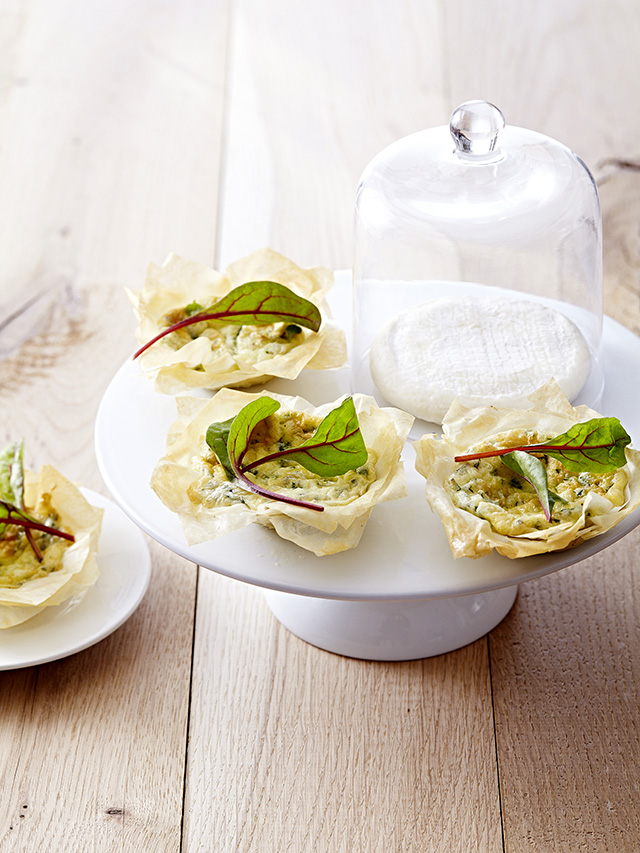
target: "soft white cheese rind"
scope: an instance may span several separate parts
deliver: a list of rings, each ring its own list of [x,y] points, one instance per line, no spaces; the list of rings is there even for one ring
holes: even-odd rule
[[[379,332],[372,344],[370,355],[371,375],[378,389],[390,403],[426,420],[441,423],[454,398],[468,406],[518,406],[526,404],[529,393],[554,378],[568,399],[574,399],[587,380],[591,366],[589,347],[577,326],[563,314],[537,302],[465,295],[435,299],[398,314]]]

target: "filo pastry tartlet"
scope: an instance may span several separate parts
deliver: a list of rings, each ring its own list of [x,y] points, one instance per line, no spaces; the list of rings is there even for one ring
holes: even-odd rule
[[[21,528],[9,524],[5,531],[6,536],[0,545],[0,628],[8,628],[24,622],[48,607],[60,604],[83,593],[95,583],[98,577],[97,553],[103,510],[90,505],[77,487],[50,465],[44,465],[38,474],[25,471],[24,505],[30,516],[41,522],[52,525],[73,536],[73,541],[37,532],[33,535],[41,552],[41,560],[35,556]]]
[[[145,374],[155,382],[155,389],[162,393],[174,394],[186,390],[203,389],[214,390],[224,387],[248,387],[275,377],[294,379],[304,369],[327,369],[341,367],[346,362],[346,346],[344,332],[330,322],[326,297],[334,282],[333,272],[322,267],[303,268],[273,250],[261,249],[231,264],[224,273],[171,254],[162,266],[149,265],[142,291],[126,290],[138,319],[136,338],[143,346],[177,322],[186,319],[190,313],[212,306],[236,287],[252,282],[276,282],[315,305],[320,312],[321,322],[318,332],[287,322],[274,322],[266,325],[210,323],[194,324],[162,337],[140,355],[138,360]]]
[[[535,454],[544,463],[551,499],[549,519],[545,513],[538,494],[532,485],[503,463],[503,457],[491,456],[456,462],[455,457],[547,442],[576,426],[603,416],[585,406],[572,407],[553,381],[530,395],[530,406],[525,409],[488,407],[468,408],[454,401],[443,422],[442,439],[431,433],[414,442],[417,471],[425,477],[427,503],[441,518],[454,557],[482,557],[493,550],[512,559],[570,548],[610,529],[640,505],[640,452],[624,447],[625,465],[609,473],[569,471],[560,461],[542,454]]]
[[[262,458],[278,447],[296,447],[314,433],[323,418],[346,400],[315,407],[302,398],[268,394],[254,394],[223,388],[209,400],[183,396],[177,397],[178,418],[169,430],[166,456],[157,463],[150,484],[164,504],[179,516],[189,545],[211,540],[255,522],[274,530],[280,536],[320,556],[332,554],[355,547],[359,542],[367,520],[376,504],[403,497],[406,493],[404,469],[400,458],[413,417],[394,408],[379,408],[373,398],[359,394],[352,397],[366,454],[356,469],[336,477],[319,477],[297,463],[278,459],[255,468],[249,473],[256,483],[266,485],[272,492],[322,505],[322,511],[267,498],[244,489],[226,476],[218,458],[206,441],[208,426],[233,419],[248,403],[268,397],[280,404],[280,408],[253,430],[247,460],[252,456]]]

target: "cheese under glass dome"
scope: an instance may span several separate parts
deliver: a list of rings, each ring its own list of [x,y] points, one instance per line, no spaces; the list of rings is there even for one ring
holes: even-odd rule
[[[527,394],[554,378],[571,401],[597,407],[603,386],[601,355],[602,305],[602,258],[600,209],[595,183],[586,166],[571,149],[540,133],[506,125],[501,110],[486,101],[469,101],[452,112],[450,125],[424,130],[397,141],[378,154],[366,168],[357,191],[355,214],[353,389],[374,395],[380,402],[397,406],[424,420],[440,423],[454,398],[468,405],[526,405]]]

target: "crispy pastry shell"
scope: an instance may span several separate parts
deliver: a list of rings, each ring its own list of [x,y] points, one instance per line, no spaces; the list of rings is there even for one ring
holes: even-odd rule
[[[51,466],[45,464],[38,475],[31,472],[25,472],[25,506],[30,507],[35,506],[41,494],[51,494],[51,504],[60,517],[61,526],[73,533],[75,540],[64,552],[60,567],[46,576],[29,580],[14,589],[0,587],[0,628],[8,628],[30,619],[46,607],[56,605],[82,593],[96,582],[98,575],[96,556],[103,514],[103,510],[90,505],[77,487]]]
[[[139,292],[127,291],[139,322],[136,331],[137,340],[142,344],[150,340],[162,330],[161,320],[169,311],[196,301],[207,306],[220,299],[236,286],[249,281],[268,280],[283,284],[299,295],[313,302],[321,311],[323,321],[319,332],[303,331],[304,339],[287,352],[255,363],[246,362],[229,354],[214,351],[208,338],[198,337],[176,350],[165,338],[159,340],[139,357],[141,368],[155,381],[155,389],[162,393],[173,394],[186,390],[251,386],[274,377],[290,379],[297,377],[303,368],[322,369],[341,367],[346,361],[345,333],[327,321],[326,295],[333,285],[333,272],[321,267],[305,269],[270,249],[263,249],[235,262],[223,273],[171,254],[162,266],[150,264],[143,289]]]
[[[376,458],[376,478],[363,495],[342,506],[328,506],[321,512],[266,498],[247,492],[247,503],[208,508],[190,501],[187,490],[198,477],[191,460],[205,449],[204,436],[210,423],[224,421],[234,416],[249,402],[263,395],[222,389],[210,400],[191,397],[177,397],[178,419],[169,430],[166,456],[158,462],[152,476],[151,485],[164,504],[179,515],[188,543],[194,544],[213,539],[254,522],[273,528],[279,535],[320,556],[353,548],[358,544],[370,513],[377,503],[396,499],[406,495],[404,469],[400,458],[413,417],[393,408],[380,409],[372,398],[358,394],[352,395],[366,447]],[[322,418],[338,405],[340,401],[315,408],[301,397],[288,397],[271,393],[267,395],[281,402],[282,410],[305,411]]]
[[[476,558],[489,554],[493,549],[510,558],[517,558],[569,548],[609,530],[640,505],[640,452],[626,448],[628,481],[626,501],[622,507],[613,507],[610,501],[595,494],[588,495],[579,518],[573,523],[561,523],[546,529],[517,536],[509,536],[497,533],[488,521],[454,505],[444,486],[457,467],[454,457],[465,453],[469,448],[498,434],[515,429],[534,429],[540,434],[559,435],[575,424],[603,416],[585,406],[572,407],[555,383],[550,383],[529,396],[531,404],[528,409],[516,409],[489,407],[467,408],[457,402],[452,403],[443,423],[443,434],[441,440],[434,434],[425,435],[414,443],[416,454],[416,470],[426,478],[426,496],[431,509],[439,514],[446,531],[453,556]]]

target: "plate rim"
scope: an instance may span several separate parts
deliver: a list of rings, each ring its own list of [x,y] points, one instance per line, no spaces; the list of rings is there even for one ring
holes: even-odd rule
[[[3,637],[10,637],[12,631],[29,632],[30,628],[43,634],[43,643],[51,643],[50,631],[54,630],[59,620],[63,620],[71,613],[66,610],[66,602],[51,608],[51,613],[46,609],[37,614],[33,619],[44,616],[50,617],[43,625],[42,619],[30,627],[31,619],[0,631],[0,671],[7,671],[41,665],[59,660],[85,650],[111,635],[126,622],[140,605],[149,587],[151,576],[151,557],[147,543],[142,532],[116,502],[93,490],[81,487],[81,492],[93,504],[105,510],[97,555],[99,574],[95,585],[86,590],[78,602],[72,606],[72,611],[85,611],[93,605],[93,599],[105,591],[100,587],[100,578],[114,574],[113,561],[117,558],[104,555],[105,540],[119,532],[117,527],[124,524],[129,538],[129,544],[135,542],[136,585],[131,588],[135,591],[110,618],[105,609],[105,618],[100,629],[81,639],[70,639],[50,651],[30,658],[6,655],[3,646]]]
[[[477,565],[490,560],[505,566],[492,580],[481,578],[473,582],[445,584],[432,591],[418,584],[413,588],[373,590],[360,587],[350,590],[301,581],[273,579],[225,565],[225,548],[221,541],[235,533],[194,547],[167,535],[133,506],[126,495],[121,494],[111,475],[109,463],[105,457],[103,443],[107,409],[118,384],[126,371],[133,379],[131,360],[127,359],[118,370],[105,392],[96,417],[95,444],[99,467],[106,485],[113,498],[133,522],[166,548],[196,564],[230,578],[264,588],[318,598],[358,601],[392,601],[450,597],[494,590],[535,579],[567,567],[590,557],[616,542],[640,524],[640,509],[634,512],[609,531],[571,549],[514,560],[495,554],[470,562]],[[630,330],[605,314],[603,326],[603,343],[607,340],[615,347],[632,348],[640,364],[640,339]],[[404,458],[408,482],[418,476],[409,459]],[[288,548],[303,550],[290,543],[279,539],[283,545],[279,550],[285,555],[293,553]],[[173,514],[162,505],[149,486],[148,495],[163,512]],[[336,271],[336,285],[340,278],[345,284],[350,271]],[[305,552],[307,559],[331,561],[333,557],[315,557]],[[136,381],[143,382],[155,394],[148,379],[136,375]],[[351,551],[342,552],[342,556],[357,553],[362,544]],[[311,396],[297,389],[283,392]],[[246,554],[248,563],[258,555],[252,552]],[[263,534],[278,538],[274,532],[261,529]],[[388,504],[374,507],[374,516]],[[425,513],[432,514],[424,498]],[[446,541],[444,530],[438,520],[438,524]],[[461,563],[450,558],[453,565]]]

